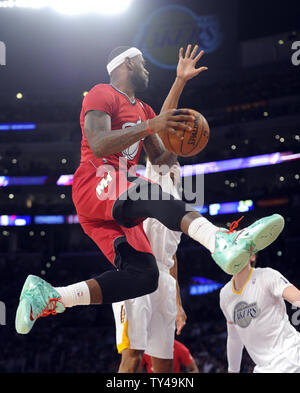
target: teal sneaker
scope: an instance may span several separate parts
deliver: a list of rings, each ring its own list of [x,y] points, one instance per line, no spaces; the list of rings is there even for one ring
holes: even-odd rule
[[[284,228],[284,218],[278,214],[273,214],[273,215],[260,219],[244,229],[239,231],[234,231],[242,217],[237,221],[233,222],[229,230],[222,228],[216,233],[216,247],[215,251],[212,255],[212,257],[219,267],[228,274],[233,275],[242,271],[249,261],[250,256],[265,248],[274,242]]]
[[[55,315],[64,311],[65,307],[60,300],[60,295],[49,283],[38,277],[33,275],[29,275],[26,280],[23,286],[20,297],[19,304],[16,315],[15,323],[16,331],[20,334],[27,334],[31,329],[38,318],[47,316],[51,314]]]

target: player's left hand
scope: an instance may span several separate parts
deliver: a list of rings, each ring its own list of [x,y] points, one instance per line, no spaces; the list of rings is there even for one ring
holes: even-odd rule
[[[186,323],[187,317],[185,312],[182,306],[178,306],[177,308],[176,325],[176,334],[179,335],[180,335],[182,330],[184,327]]]
[[[191,52],[192,46],[190,43],[187,47],[184,57],[183,54],[183,48],[181,47],[179,51],[179,59],[177,67],[177,78],[183,79],[185,82],[201,73],[202,72],[208,69],[208,68],[204,66],[196,68],[196,63],[200,60],[204,53],[203,50],[199,52],[197,56],[196,55],[198,48],[196,44]]]

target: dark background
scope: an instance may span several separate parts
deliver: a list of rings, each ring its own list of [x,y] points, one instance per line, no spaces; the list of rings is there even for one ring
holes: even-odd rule
[[[132,45],[139,30],[149,15],[160,7],[172,4],[183,5],[198,15],[219,15],[223,44],[214,52],[206,54],[201,63],[210,69],[188,83],[181,98],[180,105],[198,110],[208,119],[212,136],[205,151],[191,158],[180,158],[180,164],[191,164],[277,152],[299,153],[300,117],[299,68],[291,64],[291,43],[300,39],[299,5],[297,1],[195,1],[135,0],[126,12],[113,16],[90,15],[76,16],[61,15],[49,10],[0,9],[0,40],[6,43],[8,65],[0,67],[0,123],[19,122],[37,122],[37,131],[0,132],[0,176],[30,176],[47,175],[52,181],[43,186],[13,186],[0,189],[0,214],[76,214],[69,187],[57,187],[54,182],[62,174],[73,174],[79,163],[81,134],[79,118],[83,92],[100,82],[107,83],[106,60],[111,50],[118,45]],[[29,336],[18,336],[14,328],[14,319],[21,287],[28,274],[38,274],[56,287],[87,279],[108,269],[110,265],[91,240],[85,236],[78,224],[0,228],[0,300],[6,304],[6,326],[0,326],[0,370],[4,373],[54,372],[58,373],[115,372],[119,361],[116,351],[111,306],[76,307],[59,316],[38,320]],[[286,226],[280,238],[270,247],[259,254],[258,267],[270,266],[278,270],[296,285],[300,287],[299,268],[299,161],[293,161],[277,165],[212,174],[205,177],[205,204],[250,199],[255,202],[255,209],[246,214],[240,226],[246,226],[262,216],[277,212],[285,216]],[[214,263],[206,250],[183,235],[178,251],[179,275],[183,304],[188,316],[188,322],[179,340],[189,347],[201,372],[219,373],[226,372],[226,324],[219,307],[218,291],[202,296],[190,296],[188,290],[192,276],[202,276],[225,284],[230,279]],[[140,96],[158,112],[176,74],[175,70],[163,69],[147,60],[150,77],[149,90]],[[242,214],[209,217],[217,225],[226,226]],[[242,372],[251,372],[254,364],[245,353]],[[264,200],[284,198],[286,203],[265,205]],[[16,92],[22,92],[23,100],[16,100]],[[288,314],[292,314],[291,306],[287,305]],[[15,194],[13,199],[7,198],[10,193]],[[68,159],[66,164],[61,163],[62,158]],[[281,143],[276,135],[285,139]],[[67,196],[60,199],[61,192]]]

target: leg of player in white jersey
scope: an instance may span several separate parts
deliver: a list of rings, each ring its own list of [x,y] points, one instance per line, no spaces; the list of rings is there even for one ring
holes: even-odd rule
[[[129,325],[128,313],[130,316],[130,321],[133,316],[131,310],[131,305],[134,300],[128,300],[112,304],[115,321],[116,331],[116,341],[118,353],[122,354],[121,363],[118,372],[121,373],[133,373],[137,372],[141,363],[146,343],[144,331],[138,336],[137,336],[140,340],[135,349],[132,345],[133,338],[128,331],[128,323]],[[138,326],[142,326],[146,323],[147,317],[147,313],[144,313],[142,318],[139,321]],[[144,296],[145,303],[147,303],[147,296]],[[145,309],[147,310],[147,306]]]
[[[157,363],[156,372],[172,372],[173,347],[176,315],[176,283],[173,277],[166,271],[160,270],[159,284],[157,290],[152,294],[129,300],[113,304],[113,308],[116,327],[116,339],[118,351],[122,356],[119,373],[131,373],[138,372],[141,360],[144,352],[150,356],[154,356],[159,359]]]
[[[113,304],[114,313],[116,325],[117,345],[119,353],[123,353],[119,372],[137,372],[140,361],[144,352],[153,358],[153,366],[155,372],[172,372],[173,366],[173,350],[175,327],[175,322],[177,313],[176,304],[176,280],[170,274],[170,269],[174,263],[173,255],[175,254],[182,235],[169,230],[155,219],[148,218],[144,223],[144,229],[150,242],[152,249],[157,261],[160,273],[159,280],[158,289],[151,294],[123,302]],[[148,161],[146,169],[146,176],[152,180],[160,183],[163,189],[173,194],[176,192],[173,182],[176,176],[172,179],[169,174],[162,176],[156,173]],[[176,167],[171,173],[176,174]]]

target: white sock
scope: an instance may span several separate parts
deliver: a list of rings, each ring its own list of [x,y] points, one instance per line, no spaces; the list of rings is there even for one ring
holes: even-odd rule
[[[215,246],[216,232],[220,229],[207,220],[207,219],[203,217],[199,217],[192,221],[188,228],[188,235],[193,239],[197,241],[209,250],[213,254],[215,250]]]
[[[90,293],[89,288],[86,282],[84,281],[64,287],[56,287],[55,290],[61,295],[61,299],[60,299],[65,306],[66,307],[72,307],[78,305],[89,305],[90,303]]]

